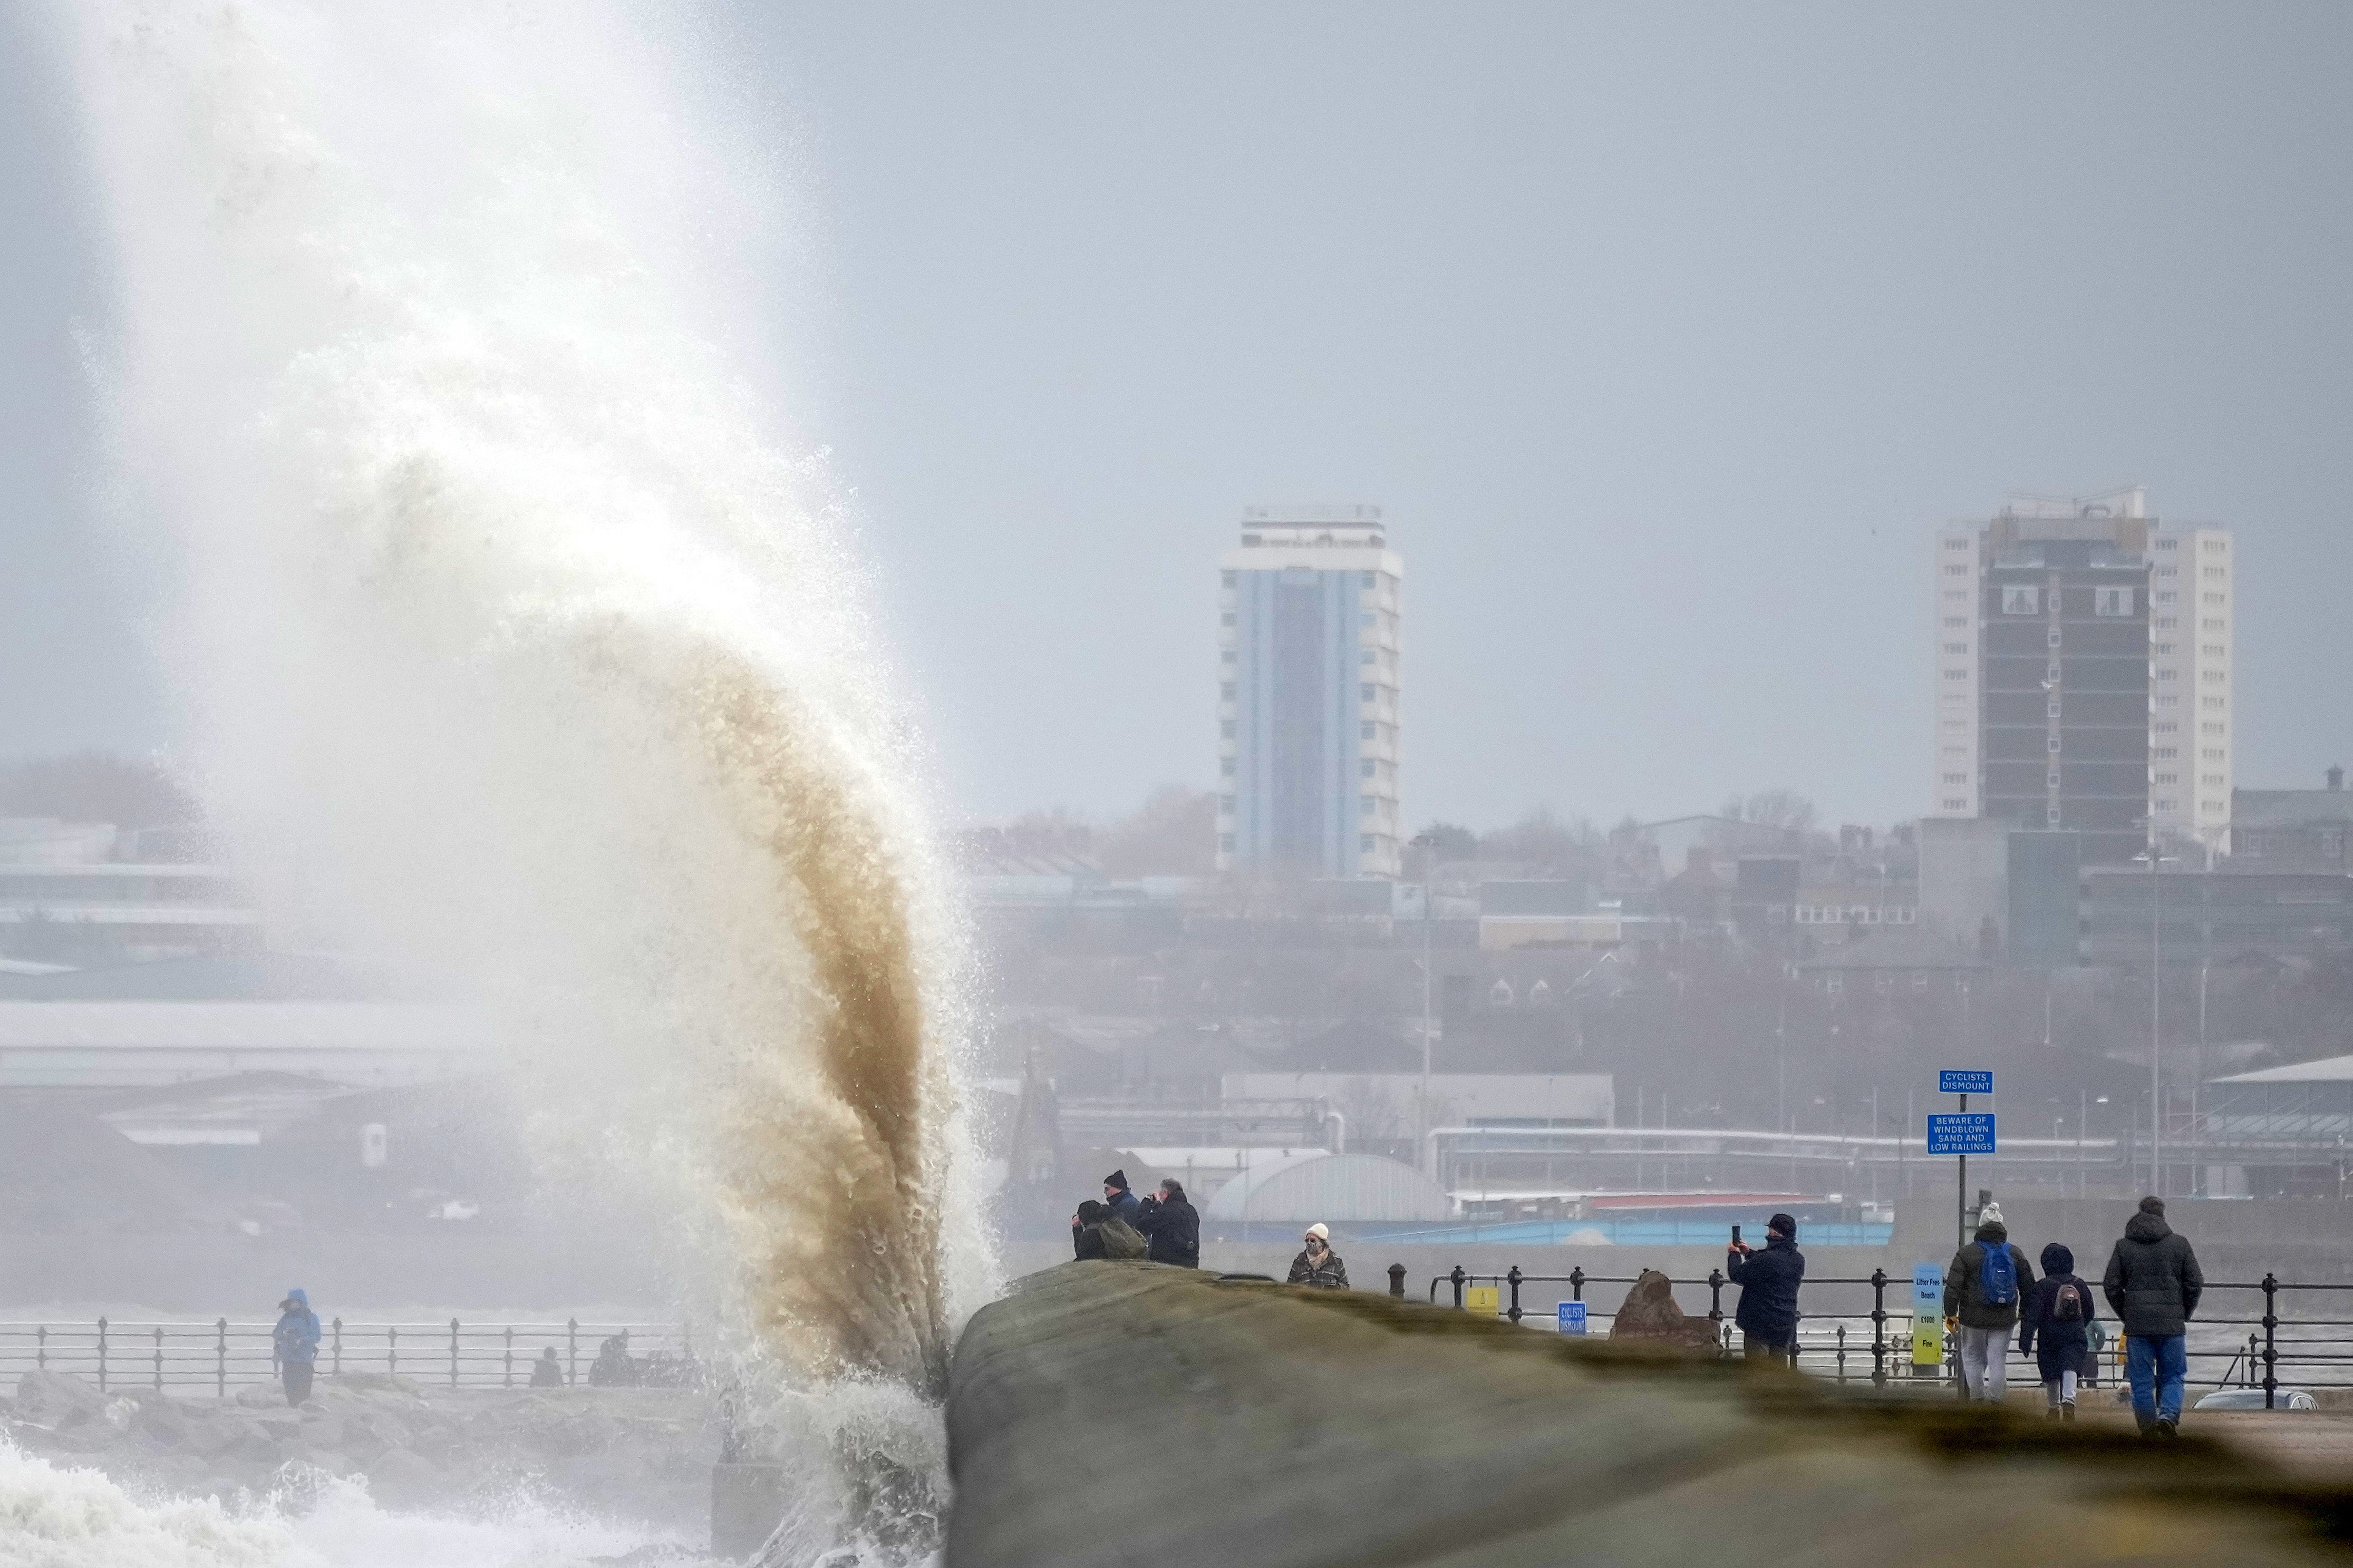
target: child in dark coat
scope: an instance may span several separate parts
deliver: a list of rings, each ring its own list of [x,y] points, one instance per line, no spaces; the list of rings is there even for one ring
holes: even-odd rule
[[[2094,1318],[2093,1288],[2074,1274],[2071,1249],[2055,1242],[2046,1245],[2041,1255],[2042,1273],[2021,1307],[2020,1351],[2034,1352],[2046,1393],[2048,1419],[2072,1421],[2076,1418],[2075,1398],[2079,1373],[2090,1353],[2088,1331]]]

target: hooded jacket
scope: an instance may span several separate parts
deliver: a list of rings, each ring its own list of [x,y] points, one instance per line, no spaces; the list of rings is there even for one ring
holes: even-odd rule
[[[2187,1320],[2194,1314],[2204,1286],[2202,1273],[2187,1238],[2172,1232],[2162,1215],[2138,1213],[2127,1223],[2124,1237],[2116,1243],[2103,1279],[2104,1293],[2129,1337],[2163,1338],[2184,1334]]]
[[[321,1324],[308,1303],[306,1292],[299,1287],[289,1290],[282,1314],[272,1332],[273,1354],[281,1364],[308,1364],[315,1361],[321,1338]]]
[[[1765,1248],[1727,1256],[1726,1279],[1743,1290],[1734,1318],[1741,1331],[1770,1344],[1788,1344],[1795,1341],[1799,1319],[1799,1294],[1806,1262],[1793,1237],[1768,1229]]]
[[[2095,1314],[2093,1289],[2073,1273],[2072,1250],[2055,1242],[2046,1245],[2040,1257],[2044,1276],[2023,1300],[2019,1347],[2021,1353],[2034,1352],[2040,1343],[2038,1364],[2047,1381],[2064,1370],[2077,1370],[2081,1358],[2089,1349],[2089,1331]],[[2070,1285],[2080,1292],[2081,1316],[2073,1321],[2062,1321],[2055,1315],[2060,1289]]]
[[[1957,1251],[1947,1269],[1944,1300],[1945,1316],[1957,1319],[1963,1327],[1983,1330],[2008,1330],[2019,1321],[2020,1308],[2035,1286],[2036,1274],[2021,1250],[2009,1241],[2005,1224],[1990,1220],[1979,1225],[1974,1240]],[[1985,1300],[1982,1275],[1989,1247],[2007,1247],[2016,1274],[2017,1296],[2008,1303],[1997,1305]]]

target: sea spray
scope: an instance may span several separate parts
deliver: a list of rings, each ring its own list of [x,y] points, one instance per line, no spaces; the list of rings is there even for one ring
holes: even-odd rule
[[[712,1264],[751,1364],[773,1364],[797,1386],[849,1374],[936,1389],[952,1323],[990,1289],[948,1073],[960,948],[924,839],[914,745],[863,608],[867,595],[821,467],[779,450],[772,416],[712,341],[729,320],[715,239],[763,202],[685,126],[672,64],[616,10],[355,0],[79,0],[56,15],[74,47],[119,288],[120,316],[91,334],[126,514],[189,584],[167,624],[212,795],[288,929],[460,976],[496,1016],[538,1111],[533,1127],[553,1167],[629,1192],[662,1221],[656,1244]]]

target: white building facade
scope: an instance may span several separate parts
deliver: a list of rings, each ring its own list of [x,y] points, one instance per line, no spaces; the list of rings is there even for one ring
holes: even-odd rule
[[[1402,563],[1389,548],[1377,506],[1245,509],[1239,547],[1220,562],[1219,869],[1282,868],[1328,878],[1395,878],[1401,870],[1403,824],[1399,795]]]
[[[2136,851],[2151,835],[2219,854],[2228,852],[2235,720],[2232,684],[2235,549],[2227,529],[2166,525],[2147,513],[2146,489],[2139,486],[2088,499],[2014,495],[1989,522],[1952,524],[1936,534],[1933,568],[1936,638],[1931,817],[2007,819],[2021,829],[2083,831],[2090,860],[2109,862]]]

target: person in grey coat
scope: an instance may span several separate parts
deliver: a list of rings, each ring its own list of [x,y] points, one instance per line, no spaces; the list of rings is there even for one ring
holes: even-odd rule
[[[2186,1384],[2186,1323],[2195,1312],[2204,1287],[2202,1273],[2189,1243],[2166,1224],[2164,1200],[2152,1194],[2143,1198],[2112,1252],[2102,1288],[2127,1339],[2126,1375],[2141,1435],[2168,1440],[2177,1436]]]

